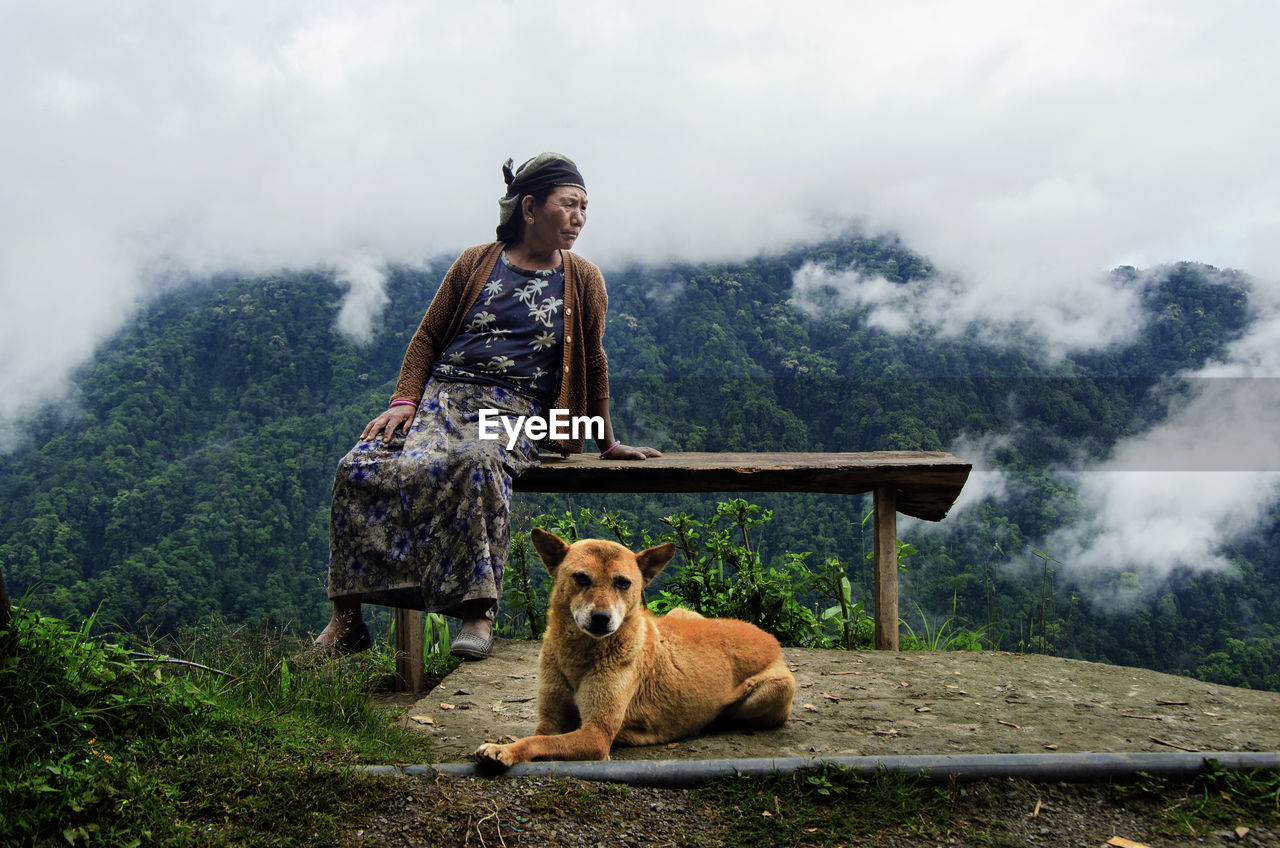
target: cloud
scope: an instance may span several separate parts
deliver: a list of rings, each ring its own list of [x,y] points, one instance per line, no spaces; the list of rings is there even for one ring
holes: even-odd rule
[[[347,288],[346,295],[337,318],[337,328],[345,335],[358,343],[366,343],[372,336],[376,320],[382,312],[389,299],[384,290],[386,278],[384,266],[378,259],[366,253],[357,253],[338,259],[334,277]]]
[[[1275,422],[1280,411],[1280,310],[1264,290],[1258,314],[1247,333],[1229,347],[1226,357],[1187,376],[1184,391],[1163,422],[1118,444],[1111,457],[1078,477],[1077,489],[1092,507],[1093,517],[1078,526],[1062,529],[1053,543],[1063,552],[1062,560],[1079,573],[1116,567],[1156,576],[1156,585],[1175,569],[1218,570],[1227,568],[1224,547],[1252,530],[1269,515],[1280,494],[1280,439],[1276,439]]]
[[[339,322],[355,333],[379,307],[377,268],[437,255],[492,237],[502,160],[553,148],[573,155],[585,172],[592,197],[591,221],[578,248],[599,263],[740,257],[862,225],[870,232],[894,232],[938,266],[963,308],[951,321],[1022,315],[1064,349],[1124,338],[1131,303],[1104,275],[1119,262],[1147,266],[1185,259],[1244,267],[1262,280],[1280,279],[1280,174],[1273,150],[1280,114],[1264,107],[1280,81],[1272,40],[1280,8],[1267,1],[1091,0],[1063,5],[994,0],[900,4],[803,0],[791,4],[511,2],[484,0],[463,4],[278,0],[179,6],[159,0],[110,5],[52,1],[11,5],[0,38],[0,183],[0,425],[63,393],[67,374],[169,280],[167,274],[344,267],[350,295]],[[880,289],[866,294],[887,328],[914,315]]]
[[[1050,551],[1075,573],[1126,569],[1162,578],[1179,568],[1194,571],[1225,569],[1228,564],[1221,548],[1256,526],[1280,491],[1280,472],[1108,472],[1106,467],[1078,476],[1078,491],[1097,510],[1093,519],[1055,533],[1049,544]]]
[[[1087,507],[1088,517],[1054,531],[1044,544],[1064,572],[1087,585],[1105,585],[1106,577],[1125,570],[1139,574],[1142,590],[1114,597],[1100,592],[1093,599],[1111,606],[1140,601],[1159,588],[1175,570],[1232,572],[1225,551],[1270,518],[1280,494],[1280,442],[1274,431],[1280,404],[1280,310],[1264,296],[1248,332],[1229,346],[1226,357],[1186,375],[1165,398],[1169,413],[1160,423],[1119,442],[1106,460],[1090,464],[1082,471],[1060,473]],[[952,514],[963,523],[966,509],[986,500],[998,502],[1017,489],[1017,476],[995,471],[990,458],[1009,445],[1017,430],[960,439],[951,450],[975,463],[977,489],[965,492]]]
[[[829,269],[807,262],[793,274],[792,297],[801,309],[815,315],[832,303],[840,308],[866,307],[868,326],[892,333],[904,333],[915,326],[926,325],[954,337],[978,327],[980,339],[997,346],[1015,338],[1010,329],[1017,327],[1017,338],[1033,337],[1049,358],[1056,359],[1074,351],[1102,348],[1131,341],[1141,328],[1143,314],[1139,300],[1140,284],[1109,275],[1093,274],[1061,288],[1007,287],[956,277],[945,277],[897,283],[853,269]]]
[[[1064,573],[1096,590],[1092,599],[1112,608],[1145,600],[1177,570],[1231,572],[1226,550],[1269,518],[1280,495],[1280,443],[1274,426],[1280,411],[1280,286],[1255,278],[1250,297],[1251,320],[1246,332],[1229,344],[1221,357],[1158,385],[1152,390],[1167,414],[1155,425],[1121,440],[1101,462],[1076,455],[1058,476],[1074,490],[1088,513],[1084,519],[1056,530],[1043,542]],[[961,332],[979,322],[991,342],[1000,340],[998,329],[982,323],[974,292],[956,280],[900,286],[862,277],[854,270],[832,271],[809,264],[795,274],[795,296],[812,301],[826,297],[871,309],[871,320],[890,331],[924,323],[948,332]],[[921,530],[948,532],[963,527],[968,511],[979,504],[1021,497],[1019,475],[1002,472],[994,458],[1026,436],[1016,423],[1002,433],[964,434],[948,449],[973,463],[976,469],[944,527],[919,524]],[[1057,331],[1041,325],[1041,336],[1064,351],[1070,338],[1108,338],[1097,325],[1088,334],[1066,325]],[[1121,570],[1139,574],[1138,588],[1117,595],[1108,578]],[[1121,296],[1143,285],[1139,279],[1114,284]],[[1023,565],[1039,565],[1028,552],[1019,558]],[[1105,303],[1105,298],[1087,297],[1084,304]],[[1165,274],[1168,269],[1153,269],[1142,276]],[[1081,312],[1082,323],[1097,320]]]
[[[960,494],[949,513],[950,522],[933,526],[951,529],[960,523],[955,520],[974,507],[986,501],[1001,501],[1010,495],[1011,477],[990,465],[988,458],[1010,443],[1011,439],[1008,433],[988,433],[976,437],[965,433],[950,449],[953,454],[970,462],[973,467]],[[921,528],[928,528],[928,524],[920,523]]]

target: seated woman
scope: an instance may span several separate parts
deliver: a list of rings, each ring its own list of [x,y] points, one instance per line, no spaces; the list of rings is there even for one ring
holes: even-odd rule
[[[538,447],[523,432],[509,449],[508,438],[480,438],[480,412],[547,417],[550,409],[563,409],[573,416],[600,416],[604,434],[596,440],[602,459],[642,459],[660,454],[651,448],[624,446],[615,439],[610,419],[607,361],[602,344],[607,297],[603,278],[595,265],[570,252],[586,221],[587,195],[583,178],[571,159],[544,152],[512,172],[510,159],[503,168],[508,191],[501,200],[497,241],[466,249],[450,268],[408,347],[389,408],[366,425],[356,446],[340,461],[335,481],[330,526],[331,553],[329,590],[334,612],[312,650],[328,654],[356,653],[370,647],[370,637],[361,615],[362,604],[369,603],[439,612],[462,620],[450,650],[466,660],[488,657],[508,548],[512,478],[538,464]],[[582,451],[581,439],[547,444],[562,453]]]

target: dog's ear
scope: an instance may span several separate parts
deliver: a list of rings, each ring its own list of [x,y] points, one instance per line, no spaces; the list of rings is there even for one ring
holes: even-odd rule
[[[636,560],[644,579],[647,586],[662,570],[674,555],[676,549],[672,541],[648,548],[636,554]]]
[[[540,557],[550,573],[554,574],[557,567],[564,559],[569,550],[569,545],[554,534],[539,528],[534,528],[531,533],[531,540]]]

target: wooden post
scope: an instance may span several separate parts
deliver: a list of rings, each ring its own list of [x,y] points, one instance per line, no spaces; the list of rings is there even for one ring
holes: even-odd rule
[[[394,626],[396,654],[396,692],[420,692],[424,686],[424,668],[423,664],[424,638],[424,615],[421,611],[396,607],[394,617]]]
[[[898,568],[896,522],[896,488],[876,488],[873,503],[875,583],[875,622],[874,637],[876,650],[899,651],[898,602]]]

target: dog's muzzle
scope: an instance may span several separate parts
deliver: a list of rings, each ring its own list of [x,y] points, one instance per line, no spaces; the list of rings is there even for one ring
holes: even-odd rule
[[[621,619],[609,610],[587,609],[581,609],[575,613],[575,624],[586,634],[595,637],[604,637],[610,635],[617,629]]]

